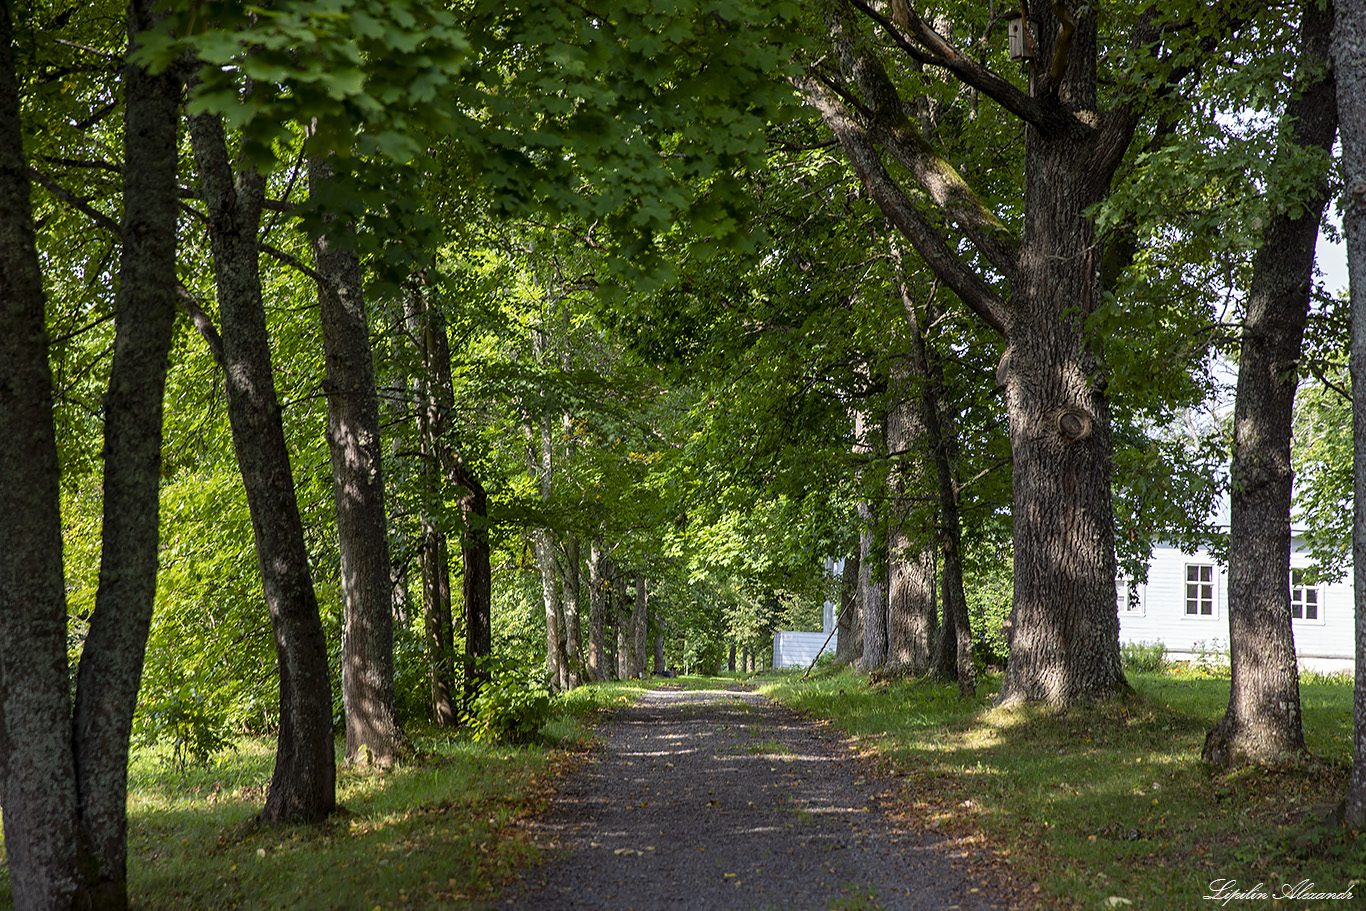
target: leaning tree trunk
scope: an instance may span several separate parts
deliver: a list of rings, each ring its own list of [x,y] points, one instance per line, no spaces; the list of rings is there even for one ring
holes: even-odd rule
[[[392,590],[384,494],[378,398],[358,253],[342,239],[347,228],[329,218],[324,232],[314,242],[325,363],[329,442],[336,507],[343,604],[342,678],[347,762],[369,761],[386,768],[409,749],[397,716],[394,684]],[[308,166],[310,193],[320,196],[326,184],[336,179],[328,161],[311,159]]]
[[[155,76],[133,63],[124,70],[125,107],[122,244],[116,307],[116,336],[108,391],[104,397],[103,496],[102,552],[96,604],[78,668],[74,731],[81,855],[77,903],[96,908],[121,908],[127,905],[126,852],[127,752],[156,591],[158,560],[163,399],[177,305],[176,228],[178,213],[178,131],[182,82],[172,71]],[[150,3],[133,2],[128,9],[130,44],[151,21]]]
[[[914,503],[926,487],[924,422],[919,405],[923,381],[904,359],[892,364],[892,402],[887,412],[887,447],[891,466],[888,475],[889,506],[887,574],[887,653],[881,674],[920,676],[929,671],[936,607],[934,590],[935,574],[933,537],[926,521],[927,507]]]
[[[1284,212],[1271,215],[1255,259],[1241,343],[1234,421],[1234,448],[1230,476],[1230,541],[1228,594],[1231,682],[1228,710],[1207,736],[1202,757],[1218,769],[1245,761],[1270,764],[1304,750],[1297,667],[1289,605],[1290,513],[1292,493],[1291,434],[1298,362],[1308,308],[1319,223],[1328,194],[1327,171],[1319,173],[1297,219]],[[1325,162],[1336,131],[1335,87],[1328,58],[1333,20],[1332,4],[1321,10],[1312,2],[1306,7],[1296,76],[1309,81],[1288,100],[1281,125],[1282,141],[1323,151]]]
[[[234,178],[221,118],[209,115],[190,117],[191,139],[206,205],[222,329],[221,362],[224,369],[229,420],[250,513],[258,565],[275,643],[279,678],[280,722],[275,766],[262,815],[264,822],[318,821],[335,810],[335,753],[332,728],[332,699],[325,637],[312,581],[303,528],[275,389],[269,337],[261,290],[257,236],[265,193],[265,179],[253,166],[242,164]]]
[[[1352,379],[1353,416],[1354,488],[1353,548],[1355,624],[1354,748],[1351,781],[1345,803],[1345,825],[1350,829],[1366,829],[1366,0],[1336,0],[1336,30],[1332,48],[1338,86],[1337,103],[1346,191],[1343,209],[1343,227],[1346,240],[1351,304],[1350,370]]]

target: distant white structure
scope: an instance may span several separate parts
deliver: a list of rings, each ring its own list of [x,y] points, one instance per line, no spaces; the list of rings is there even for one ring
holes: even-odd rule
[[[823,628],[821,632],[780,631],[775,633],[773,648],[773,668],[809,667],[819,655],[825,653],[834,654],[838,637],[832,634],[835,628],[836,606],[832,600],[825,600],[823,607]],[[843,571],[843,561],[833,561],[826,559],[826,571],[828,575],[841,576]]]
[[[1224,652],[1229,648],[1227,569],[1204,550],[1189,555],[1169,545],[1158,545],[1151,555],[1146,584],[1123,578],[1116,580],[1121,643],[1162,642],[1170,659],[1191,660],[1203,650]],[[1304,574],[1313,564],[1298,533],[1292,537],[1291,567],[1286,583],[1290,592],[1293,637],[1301,668],[1325,673],[1352,672],[1354,665],[1354,605],[1351,573],[1342,582],[1309,584]]]

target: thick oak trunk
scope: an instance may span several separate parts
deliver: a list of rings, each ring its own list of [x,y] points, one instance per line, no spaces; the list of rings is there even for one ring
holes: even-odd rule
[[[1128,691],[1119,656],[1111,493],[1112,455],[1111,422],[1103,368],[1094,340],[1087,337],[1083,322],[1100,304],[1099,246],[1088,210],[1108,194],[1107,162],[1117,158],[1100,144],[1108,137],[1073,125],[1041,130],[1026,128],[1025,229],[1018,256],[1018,276],[1005,329],[1007,347],[997,375],[1005,390],[1013,464],[1014,623],[1010,656],[999,699],[1002,703],[1033,702],[1064,704]],[[1096,19],[1089,13],[1078,18],[1057,96],[1062,106],[1084,118],[1096,117]],[[1043,36],[1058,35],[1058,21],[1046,4],[1034,4]],[[1040,47],[1045,59],[1051,58],[1052,37]]]
[[[358,253],[343,241],[343,226],[331,220],[314,243],[325,363],[329,442],[336,507],[343,604],[342,655],[342,683],[346,733],[346,758],[349,763],[370,762],[386,768],[409,749],[397,717],[393,657],[393,607],[377,391]],[[313,158],[308,165],[310,192],[317,196],[334,176],[329,162]]]
[[[1273,213],[1256,254],[1241,343],[1234,421],[1234,448],[1230,476],[1230,541],[1228,593],[1231,690],[1227,711],[1207,736],[1202,756],[1217,768],[1241,762],[1272,763],[1304,750],[1297,667],[1289,604],[1290,515],[1293,475],[1290,463],[1296,371],[1308,309],[1318,228],[1328,191],[1326,172],[1319,175],[1298,219]],[[1310,2],[1304,15],[1297,73],[1309,82],[1288,101],[1281,125],[1281,140],[1328,153],[1336,131],[1335,85],[1327,64],[1334,8]]]
[[[221,120],[208,114],[190,118],[191,139],[205,199],[222,330],[222,354],[230,427],[250,513],[258,564],[275,643],[279,673],[280,724],[275,767],[262,815],[266,822],[317,821],[335,809],[335,754],[332,730],[332,703],[325,636],[321,623],[274,382],[270,343],[262,297],[257,236],[265,191],[265,177],[249,166],[240,167],[235,180]]]
[[[1338,113],[1346,191],[1343,208],[1343,225],[1347,249],[1352,314],[1350,356],[1353,403],[1354,497],[1353,544],[1355,628],[1354,742],[1351,782],[1345,804],[1345,824],[1352,829],[1366,828],[1366,0],[1337,0],[1332,52],[1336,69]]]

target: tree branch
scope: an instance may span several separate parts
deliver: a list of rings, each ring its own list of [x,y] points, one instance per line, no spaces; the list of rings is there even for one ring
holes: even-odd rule
[[[1094,129],[1068,112],[1057,100],[1056,96],[1032,97],[1004,78],[960,51],[930,26],[906,2],[904,12],[907,25],[906,32],[915,43],[908,39],[891,19],[876,10],[865,0],[844,0],[850,5],[878,24],[901,49],[918,62],[943,68],[960,81],[986,95],[1043,133],[1050,135],[1069,130],[1081,130],[1089,132]]]
[[[1006,332],[1008,306],[948,245],[940,234],[916,208],[887,173],[870,138],[856,122],[831,88],[814,76],[797,80],[797,86],[819,112],[840,143],[864,186],[886,216],[907,238],[941,281],[958,295],[965,305],[1001,334]]]
[[[905,115],[905,106],[880,62],[869,53],[850,50],[851,70],[860,88],[870,102],[869,133],[873,140],[887,149],[913,176],[920,185],[997,271],[1008,278],[1013,278],[1018,264],[1018,243],[1009,230],[981,200],[953,166],[941,156]],[[836,85],[827,83],[832,90],[849,100],[849,96]]]

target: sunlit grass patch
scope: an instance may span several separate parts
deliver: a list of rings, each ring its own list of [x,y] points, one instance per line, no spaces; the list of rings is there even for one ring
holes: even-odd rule
[[[1307,740],[1319,758],[1276,770],[1249,769],[1215,777],[1199,758],[1205,734],[1228,704],[1228,680],[1131,672],[1134,696],[1061,711],[1037,707],[995,708],[989,700],[999,682],[990,679],[976,701],[960,701],[952,686],[914,682],[874,685],[848,671],[774,681],[764,691],[794,708],[832,719],[854,746],[877,756],[898,782],[900,815],[906,826],[970,839],[983,836],[997,859],[1040,888],[1046,907],[1096,908],[1115,897],[1133,900],[1135,907],[1200,908],[1212,879],[1296,883],[1307,878],[1324,888],[1345,888],[1354,878],[1366,883],[1366,836],[1317,824],[1346,790],[1350,744],[1351,683],[1316,681],[1302,689]]]

